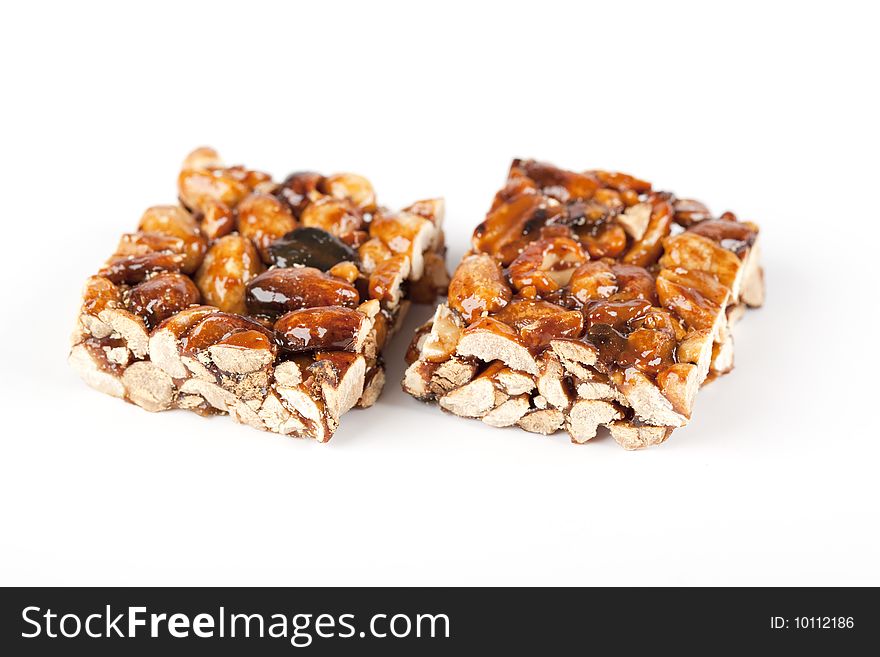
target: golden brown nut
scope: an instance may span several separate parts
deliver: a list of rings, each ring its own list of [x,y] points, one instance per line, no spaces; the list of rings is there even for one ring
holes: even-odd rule
[[[296,221],[290,211],[275,197],[268,194],[258,193],[253,193],[242,200],[238,207],[237,225],[239,233],[253,242],[265,263],[271,262],[267,249],[272,242],[296,228]]]
[[[552,220],[563,215],[565,210],[557,200],[532,193],[523,193],[500,205],[491,211],[486,218],[476,229],[473,236],[473,246],[476,251],[490,254],[498,257],[503,265],[507,265],[514,260],[528,243],[538,237],[540,228]]]
[[[185,253],[186,245],[183,239],[171,235],[158,232],[136,232],[122,235],[115,252],[115,256],[142,255],[159,252],[164,252],[181,254]]]
[[[174,314],[192,305],[199,303],[200,296],[197,287],[188,277],[178,273],[167,272],[158,274],[134,287],[126,295],[126,305],[129,310],[144,319],[147,327],[153,327]]]
[[[757,240],[758,228],[755,224],[748,222],[741,222],[724,219],[709,219],[689,227],[688,232],[704,236],[719,244],[724,248],[734,252],[739,256]]]
[[[318,190],[324,178],[321,174],[309,171],[303,171],[291,174],[283,181],[275,193],[291,210],[295,217],[299,217],[308,204],[321,198],[322,194]]]
[[[711,219],[711,214],[708,208],[702,203],[698,201],[690,199],[676,199],[673,204],[674,220],[677,224],[687,227],[699,222],[706,220]]]
[[[377,238],[372,238],[361,244],[358,250],[362,269],[367,273],[373,272],[379,264],[389,258],[393,255],[392,251],[387,247],[383,241]]]
[[[653,203],[652,213],[644,236],[633,244],[623,257],[623,263],[646,267],[657,261],[663,250],[662,240],[670,234],[672,220],[672,210],[671,205],[667,200],[660,198]]]
[[[188,207],[195,210],[201,210],[206,201],[219,201],[230,207],[234,207],[252,191],[249,186],[237,176],[232,176],[227,169],[183,169],[178,176],[178,191],[181,201]]]
[[[541,238],[527,245],[511,264],[508,271],[508,275],[514,288],[519,291],[527,287],[534,287],[539,295],[548,294],[568,284],[575,269],[588,259],[578,242],[568,237],[568,229],[563,227],[544,228],[541,233]]]
[[[335,306],[300,309],[286,314],[275,322],[274,328],[286,349],[294,352],[324,350],[357,351],[366,319],[365,315],[353,309]]]
[[[363,218],[360,210],[349,200],[330,197],[324,197],[306,206],[300,215],[300,220],[303,226],[319,228],[339,237],[345,236],[360,229],[363,225]]]
[[[599,181],[592,172],[578,173],[564,170],[549,164],[532,160],[515,160],[511,168],[512,176],[523,175],[536,182],[543,193],[554,197],[563,202],[578,199],[590,199],[600,187]]]
[[[188,352],[194,353],[219,343],[234,334],[241,332],[253,332],[261,334],[271,342],[275,338],[271,329],[267,329],[257,322],[249,318],[234,314],[219,312],[214,312],[207,314],[193,325],[183,337],[183,349]]]
[[[348,200],[361,210],[365,212],[374,212],[376,208],[376,196],[372,185],[365,177],[350,173],[340,173],[325,177],[320,186],[322,191],[334,198],[342,200]]]
[[[495,319],[515,329],[524,343],[529,347],[535,349],[548,345],[551,340],[559,338],[575,338],[581,334],[585,319],[580,312],[566,310],[555,304],[540,300],[514,300],[493,315]]]
[[[408,255],[394,255],[379,263],[369,277],[368,288],[370,298],[380,301],[386,308],[393,309],[399,304],[403,285],[410,273],[410,259]]]
[[[572,274],[569,285],[570,294],[580,302],[585,303],[591,300],[606,299],[618,291],[617,280],[610,265],[604,261],[591,261],[585,263],[576,269]]]
[[[660,265],[665,268],[673,269],[680,268],[707,272],[711,274],[721,283],[729,288],[733,288],[742,263],[734,253],[720,246],[712,240],[697,233],[688,231],[664,240],[664,255],[660,260]]]
[[[245,237],[235,234],[223,237],[216,241],[208,251],[200,268],[194,278],[204,302],[230,313],[247,314],[245,299],[247,283],[264,270],[259,256],[252,242]]]
[[[720,309],[726,306],[729,295],[729,289],[718,281],[710,274],[704,272],[681,269],[672,270],[664,269],[658,275],[656,283],[659,299],[662,305],[678,316],[692,329],[711,329],[719,319]]]
[[[595,235],[587,233],[581,236],[587,251],[591,258],[596,259],[606,257],[615,258],[622,254],[626,248],[627,244],[627,239],[626,232],[620,225],[613,223],[606,223],[597,230]]]
[[[138,230],[147,233],[158,233],[178,238],[182,241],[184,260],[182,271],[188,274],[194,272],[199,266],[207,248],[207,242],[201,234],[194,218],[180,206],[154,206],[146,210],[139,223]]]
[[[604,185],[620,192],[633,191],[639,193],[646,193],[651,191],[651,183],[639,179],[625,173],[597,170],[592,172],[601,182]]]
[[[236,221],[232,210],[225,204],[218,201],[210,200],[203,204],[201,220],[199,225],[202,232],[209,240],[214,240],[229,234],[236,227]]]
[[[612,266],[619,290],[613,295],[614,300],[643,299],[655,305],[657,298],[655,280],[651,273],[643,267],[627,264],[617,263]]]
[[[97,273],[117,284],[133,284],[140,283],[153,274],[164,271],[180,271],[183,265],[184,256],[179,254],[163,252],[157,252],[141,255],[134,255],[114,257]]]
[[[346,282],[330,276],[317,269],[308,267],[270,269],[247,282],[246,304],[252,314],[277,314],[302,308],[322,306],[342,306],[355,307],[360,300],[356,287]]]
[[[498,261],[486,254],[474,254],[465,257],[455,272],[449,285],[448,304],[461,315],[466,323],[471,323],[483,314],[496,312],[505,306],[512,297],[512,292],[505,279]]]
[[[83,290],[83,299],[82,308],[83,312],[96,316],[104,309],[117,307],[121,304],[122,298],[120,289],[106,278],[99,276],[92,276],[87,280]]]

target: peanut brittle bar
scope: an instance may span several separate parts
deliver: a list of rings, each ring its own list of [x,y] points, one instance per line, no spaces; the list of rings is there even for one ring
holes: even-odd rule
[[[134,232],[124,234],[111,258],[86,283],[69,359],[80,376],[94,388],[151,410],[188,409],[200,414],[229,414],[237,421],[263,430],[326,441],[333,435],[342,414],[355,406],[372,406],[385,383],[381,348],[398,327],[412,300],[431,304],[448,283],[444,260],[441,199],[422,200],[396,213],[379,206],[371,183],[359,175],[300,172],[275,183],[267,174],[237,166],[225,166],[213,149],[199,148],[187,157],[178,178],[179,205],[149,207]]]
[[[727,212],[715,218],[702,203],[652,189],[652,184],[625,174],[602,171],[570,172],[541,162],[514,160],[505,186],[496,194],[492,207],[473,235],[472,247],[452,277],[446,303],[438,306],[432,320],[418,330],[410,347],[403,389],[420,400],[437,401],[444,410],[497,427],[514,426],[545,435],[564,429],[575,443],[587,442],[605,425],[621,446],[632,450],[664,442],[675,428],[688,424],[697,390],[707,381],[733,369],[733,345],[730,328],[745,308],[763,303],[763,274],[759,264],[758,227]]]

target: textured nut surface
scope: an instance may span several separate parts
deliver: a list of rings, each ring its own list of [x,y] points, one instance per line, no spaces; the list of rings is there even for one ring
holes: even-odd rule
[[[250,280],[246,287],[246,301],[248,309],[253,313],[278,314],[297,309],[321,306],[340,306],[355,307],[360,299],[356,288],[348,282],[330,276],[317,269],[308,267],[270,269]]]
[[[363,341],[366,316],[355,310],[338,306],[304,308],[285,314],[275,322],[274,327],[287,350],[295,352],[322,350],[357,351]]]
[[[252,242],[240,235],[228,235],[216,241],[207,252],[203,262],[194,279],[200,291],[203,302],[214,306],[226,312],[244,314],[248,311],[245,302],[246,284],[264,270],[261,261]]]
[[[188,274],[196,270],[200,264],[207,247],[206,241],[202,235],[194,218],[184,209],[177,206],[154,206],[145,211],[139,223],[138,230],[147,233],[156,233],[179,239],[182,247],[180,251],[184,256],[183,271]]]
[[[466,323],[471,323],[484,313],[494,313],[504,307],[512,297],[512,291],[505,279],[498,261],[486,254],[476,254],[465,257],[455,272],[449,284],[448,304],[459,313]]]
[[[271,262],[268,249],[272,242],[293,230],[296,226],[296,222],[290,210],[275,197],[268,194],[258,193],[253,193],[244,198],[238,207],[237,227],[240,234],[252,241],[266,262]]]
[[[157,275],[135,286],[126,295],[126,305],[129,310],[144,319],[148,327],[153,327],[178,312],[200,302],[200,294],[198,288],[188,277],[178,273],[166,272]]]

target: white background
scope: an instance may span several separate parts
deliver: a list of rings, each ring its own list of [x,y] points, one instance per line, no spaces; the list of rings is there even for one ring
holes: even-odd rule
[[[0,498],[0,584],[404,584],[880,584],[878,517],[878,150],[878,17],[868,3],[563,3],[198,2],[6,4],[0,24],[3,249]],[[64,362],[81,286],[150,204],[174,202],[178,164],[192,147],[211,143],[227,158],[282,176],[295,169],[352,170],[369,176],[384,203],[396,207],[423,196],[446,195],[450,263],[456,264],[514,156],[543,158],[567,167],[621,169],[762,224],[768,296],[766,308],[749,314],[736,333],[736,371],[700,393],[693,422],[659,448],[628,454],[605,435],[584,447],[515,430],[495,430],[418,403],[401,393],[402,354],[410,332],[430,311],[418,309],[388,353],[389,383],[376,408],[349,413],[330,445],[290,439],[182,412],[151,414],[88,389]]]

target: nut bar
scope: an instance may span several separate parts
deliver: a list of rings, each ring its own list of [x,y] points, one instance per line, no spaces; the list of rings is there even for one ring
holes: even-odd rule
[[[658,444],[689,421],[696,392],[706,382],[733,369],[733,345],[730,328],[746,309],[763,303],[763,274],[759,264],[758,227],[727,212],[715,218],[702,203],[652,189],[652,184],[625,174],[602,171],[570,172],[541,162],[514,160],[505,186],[497,194],[485,220],[474,231],[471,251],[462,260],[450,282],[447,302],[437,308],[432,320],[418,330],[409,349],[403,388],[419,400],[437,401],[444,410],[497,427],[515,426],[544,435],[565,429],[575,444],[587,442],[605,425],[623,448],[635,449]]]
[[[179,407],[204,415],[229,413],[236,421],[263,430],[326,441],[331,438],[343,413],[355,406],[368,407],[376,401],[385,381],[381,349],[398,327],[412,300],[431,304],[448,283],[444,260],[442,199],[422,200],[396,213],[378,205],[371,183],[359,175],[298,172],[277,183],[264,173],[222,163],[214,149],[199,148],[187,157],[178,178],[179,205],[150,207],[134,232],[123,234],[114,254],[86,283],[69,359],[82,378],[96,389],[156,412]]]

